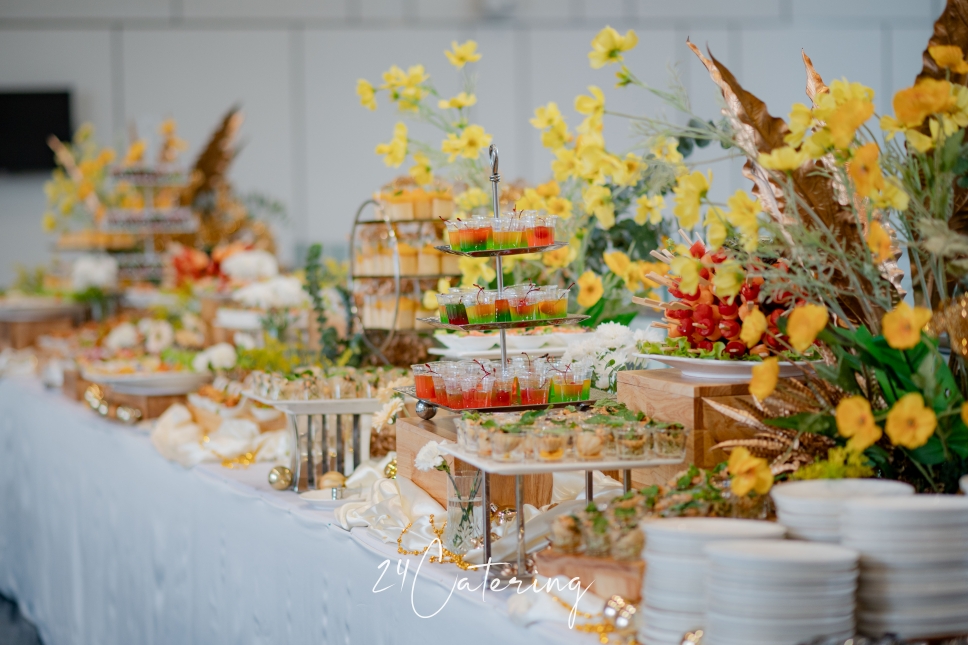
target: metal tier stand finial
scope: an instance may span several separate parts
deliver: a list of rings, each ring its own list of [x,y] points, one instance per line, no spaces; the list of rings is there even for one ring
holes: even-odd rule
[[[500,216],[499,191],[500,176],[499,171],[499,155],[497,146],[492,143],[489,147],[489,155],[491,166],[491,171],[490,180],[492,184],[492,193],[493,217],[497,220]],[[499,254],[496,258],[497,289],[499,293],[503,292],[504,282],[502,259]],[[507,367],[506,346],[506,331],[502,328],[500,332],[501,364],[503,369]]]

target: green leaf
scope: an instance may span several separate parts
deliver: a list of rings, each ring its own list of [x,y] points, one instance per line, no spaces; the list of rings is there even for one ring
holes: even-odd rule
[[[833,437],[837,435],[835,417],[820,413],[813,413],[805,412],[785,417],[780,417],[764,420],[764,423],[775,427],[786,428],[798,431],[815,433]]]
[[[968,458],[968,426],[966,426],[960,416],[956,416],[946,440],[948,448],[957,455],[963,459]]]
[[[926,444],[910,452],[911,457],[917,461],[925,465],[936,465],[945,461],[945,451],[941,439],[935,434],[930,438]]]

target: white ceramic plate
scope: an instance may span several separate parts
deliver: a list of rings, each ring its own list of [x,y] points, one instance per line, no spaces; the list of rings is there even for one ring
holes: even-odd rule
[[[742,382],[752,379],[752,368],[760,363],[754,361],[732,360],[721,360],[671,356],[660,354],[644,354],[636,353],[634,357],[652,360],[680,370],[685,378],[725,380]],[[801,376],[801,371],[796,365],[805,365],[806,361],[795,364],[783,361],[779,363],[780,368],[779,377],[784,378]]]
[[[567,333],[556,331],[546,335],[549,340],[548,346],[565,347],[574,342],[577,342],[585,339],[588,332],[579,332]]]
[[[856,551],[839,546],[788,540],[769,540],[720,542],[707,545],[703,550],[713,565],[726,568],[741,567],[755,573],[763,571],[772,572],[782,570],[789,573],[802,569],[812,572],[826,571],[839,573],[853,570],[857,565],[858,555]]]
[[[844,505],[844,525],[855,524],[860,526],[893,528],[903,526],[911,527],[946,526],[968,525],[968,497],[951,495],[914,495],[905,497],[885,497],[848,500]]]
[[[454,334],[439,333],[434,335],[434,338],[450,349],[461,351],[481,351],[489,349],[499,342],[499,336],[495,335],[481,336],[461,336]]]
[[[324,489],[307,491],[298,495],[302,500],[311,505],[318,508],[336,508],[350,502],[359,501],[362,499],[358,493],[339,499],[332,499],[332,489],[326,488]]]
[[[703,557],[703,546],[712,541],[746,539],[782,539],[785,533],[784,527],[772,522],[726,518],[672,518],[650,521],[643,524],[649,551],[660,554]]]
[[[648,629],[652,629],[677,632],[681,635],[685,632],[694,629],[701,628],[704,618],[702,613],[694,613],[672,612],[661,610],[656,610],[647,604],[643,609],[643,615]]]
[[[125,374],[102,374],[94,373],[84,370],[82,374],[83,378],[91,382],[110,386],[114,390],[121,393],[158,396],[187,394],[194,391],[213,378],[211,374],[185,371]]]
[[[873,479],[844,479],[840,480],[820,479],[779,484],[772,489],[770,493],[776,504],[779,512],[786,512],[812,514],[824,514],[838,512],[832,508],[844,503],[848,499],[860,497],[912,496],[915,490],[908,484],[891,480]]]

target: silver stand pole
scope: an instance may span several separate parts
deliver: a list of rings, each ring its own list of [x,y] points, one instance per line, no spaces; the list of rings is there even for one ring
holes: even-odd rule
[[[623,484],[624,492],[627,493],[632,489],[632,485],[631,472],[630,470],[623,470]]]
[[[528,570],[526,558],[524,506],[524,482],[523,475],[515,475],[515,482],[516,513],[518,546],[516,572],[516,576],[519,580],[528,581],[532,580],[532,575]]]
[[[313,415],[307,415],[307,488],[314,491],[317,487],[316,470],[314,461],[315,425]]]
[[[485,566],[490,561],[491,555],[491,523],[490,500],[490,476],[488,472],[483,472],[482,493],[482,501],[484,517],[484,532],[483,539],[484,561]]]
[[[585,471],[585,483],[586,501],[593,504],[593,471]]]
[[[500,216],[499,191],[500,176],[499,171],[498,149],[495,145],[491,144],[489,148],[489,154],[491,166],[491,173],[490,180],[492,184],[492,195],[493,217],[497,220]],[[498,294],[503,294],[504,285],[502,258],[499,254],[496,258],[497,288]],[[506,330],[502,328],[499,333],[500,337],[501,359],[501,367],[503,371],[507,366],[506,337]]]

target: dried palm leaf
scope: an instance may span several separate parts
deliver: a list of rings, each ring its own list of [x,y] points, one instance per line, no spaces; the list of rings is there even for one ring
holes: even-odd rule
[[[826,86],[821,77],[816,71],[810,58],[803,49],[801,51],[802,57],[806,72],[806,94],[813,104],[816,105],[816,96],[829,92],[829,88]]]
[[[705,399],[705,403],[721,414],[748,427],[761,431],[769,432],[772,428],[764,423],[758,418],[749,412],[708,399]]]

